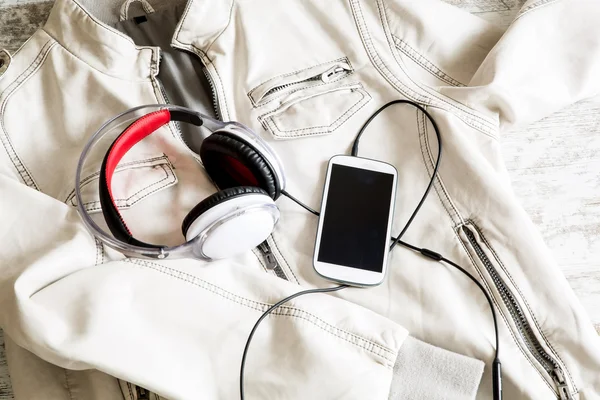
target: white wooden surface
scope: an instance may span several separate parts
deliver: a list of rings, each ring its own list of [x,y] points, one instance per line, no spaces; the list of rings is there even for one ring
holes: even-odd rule
[[[540,230],[573,289],[583,304],[600,334],[600,96],[572,106],[526,128],[505,134],[501,139],[504,158],[516,193],[524,207]],[[24,41],[43,20],[49,7],[45,5],[38,8],[31,8],[39,0],[0,0],[0,46]],[[499,25],[508,26],[525,0],[444,0]],[[12,400],[3,358],[2,339],[0,330],[0,400]],[[23,21],[20,26],[6,26],[9,21]]]

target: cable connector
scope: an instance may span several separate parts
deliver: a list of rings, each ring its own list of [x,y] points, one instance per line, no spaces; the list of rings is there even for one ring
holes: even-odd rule
[[[431,250],[424,248],[422,248],[419,250],[422,255],[436,261],[442,261],[444,257],[440,254]]]

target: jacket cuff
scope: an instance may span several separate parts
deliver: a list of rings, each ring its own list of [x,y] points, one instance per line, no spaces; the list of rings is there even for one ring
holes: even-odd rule
[[[405,399],[418,400],[437,399],[456,400],[475,399],[485,364],[479,360],[445,350],[431,345],[409,336],[404,341],[400,349],[394,368],[389,400],[398,400]]]

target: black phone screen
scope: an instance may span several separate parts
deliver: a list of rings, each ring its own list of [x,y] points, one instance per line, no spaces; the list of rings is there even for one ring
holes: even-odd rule
[[[328,190],[317,261],[335,264],[382,273],[384,256],[389,242],[387,229],[390,210],[394,178],[392,174],[336,164],[332,164]]]

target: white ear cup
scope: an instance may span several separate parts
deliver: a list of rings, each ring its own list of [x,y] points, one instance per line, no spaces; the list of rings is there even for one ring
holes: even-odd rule
[[[269,196],[262,194],[247,194],[226,200],[214,206],[198,216],[188,229],[186,235],[186,241],[197,241],[197,253],[204,258],[215,259],[228,258],[247,251],[262,243],[272,232],[279,217],[279,212],[274,202]]]

